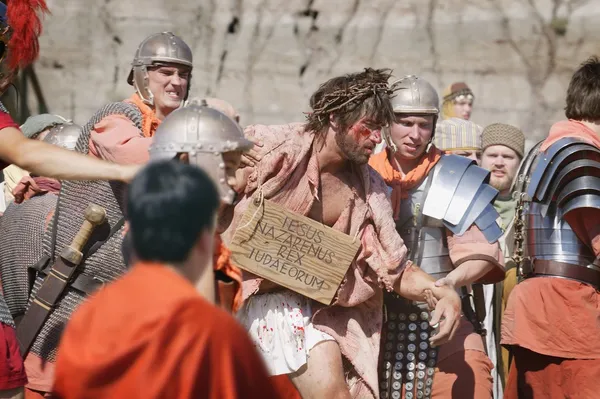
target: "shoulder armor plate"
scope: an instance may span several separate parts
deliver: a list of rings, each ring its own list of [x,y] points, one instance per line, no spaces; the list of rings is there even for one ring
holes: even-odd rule
[[[495,220],[500,216],[492,205],[499,191],[488,185],[490,172],[478,166],[473,161],[467,158],[455,155],[444,155],[434,169],[433,180],[423,207],[423,214],[442,221],[446,227],[456,235],[462,235],[474,223],[479,227],[489,242],[494,242],[502,235],[502,231]]]
[[[600,208],[600,150],[594,146],[575,138],[564,138],[554,143],[545,151],[538,154],[539,160],[532,170],[531,179],[527,187],[527,199],[541,204],[541,212],[544,217],[552,207],[562,211],[562,216],[575,209],[582,208]]]

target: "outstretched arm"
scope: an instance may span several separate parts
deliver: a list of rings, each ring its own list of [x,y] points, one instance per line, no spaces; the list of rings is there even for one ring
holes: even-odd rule
[[[44,142],[28,139],[17,129],[13,127],[6,127],[0,130],[0,159],[8,163],[14,164],[39,176],[50,177],[62,180],[118,180],[126,182],[131,180],[141,166],[135,165],[120,165],[104,161],[88,156],[60,148]]]

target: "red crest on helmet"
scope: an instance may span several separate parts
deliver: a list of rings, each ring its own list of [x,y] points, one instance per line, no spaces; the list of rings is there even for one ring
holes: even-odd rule
[[[9,51],[8,62],[10,69],[22,68],[34,62],[37,58],[39,54],[39,45],[38,38],[42,31],[41,14],[49,11],[44,0],[7,0],[7,19],[12,31],[8,46]]]

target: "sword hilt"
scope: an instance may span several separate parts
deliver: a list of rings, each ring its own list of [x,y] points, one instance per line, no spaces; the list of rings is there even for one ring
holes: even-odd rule
[[[106,219],[106,211],[103,207],[93,204],[89,204],[85,212],[85,219],[79,230],[68,247],[64,248],[60,255],[64,260],[76,265],[80,263],[83,257],[82,251],[89,239],[92,233],[97,226],[104,223]]]

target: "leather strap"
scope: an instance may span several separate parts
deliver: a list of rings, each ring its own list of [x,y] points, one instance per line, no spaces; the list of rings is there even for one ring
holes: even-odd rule
[[[418,234],[417,240],[413,241],[413,243],[409,257],[412,261],[419,265],[422,259],[423,255],[423,246],[421,245],[423,238],[423,223],[425,216],[422,211],[425,201],[427,198],[433,179],[433,171],[431,171],[427,178],[426,184],[421,202],[418,204],[417,215],[416,214],[415,229],[417,236]]]
[[[20,346],[21,356],[25,358],[30,348],[53,308],[66,288],[69,280],[76,270],[76,265],[66,262],[63,258],[59,257],[47,276],[36,294],[32,299],[26,312],[18,326],[16,331]]]
[[[566,278],[576,280],[593,286],[596,290],[600,290],[600,271],[590,268],[578,265],[548,260],[535,259],[531,267],[531,274],[527,277],[544,276],[553,276]]]
[[[473,301],[475,313],[479,322],[483,323],[486,317],[486,312],[485,299],[483,287],[483,284],[477,283],[472,285]]]
[[[99,277],[80,274],[70,282],[69,287],[78,291],[83,294],[88,296],[91,295],[107,283]],[[45,269],[39,273],[40,276],[45,277],[48,275]]]
[[[484,340],[484,348],[485,346],[485,337],[487,333],[485,329],[483,328],[483,324],[479,321],[475,311],[473,308],[471,301],[472,294],[468,292],[467,287],[465,286],[460,287],[461,296],[462,311],[468,321],[472,324],[474,329],[477,334],[481,335]]]

